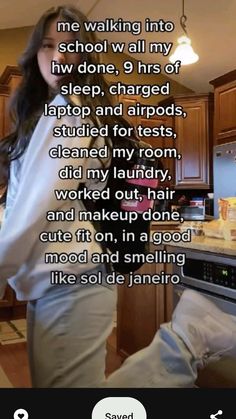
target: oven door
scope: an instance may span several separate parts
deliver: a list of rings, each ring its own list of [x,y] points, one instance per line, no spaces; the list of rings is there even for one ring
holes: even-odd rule
[[[210,300],[215,304],[223,311],[231,315],[236,315],[236,302],[233,301],[226,298],[223,298],[208,292],[192,287],[191,287],[187,285],[179,284],[173,286],[173,304],[174,308],[175,308],[182,294],[185,289],[191,289],[195,291],[199,292],[204,296]]]
[[[210,363],[202,370],[198,370],[198,377],[195,386],[201,388],[236,388],[236,359],[228,357],[222,357],[219,361],[215,361]],[[228,301],[219,297],[198,289],[184,285],[173,285],[174,292],[173,301],[174,307],[176,306],[184,290],[188,289],[192,289],[198,291],[204,296],[208,298],[220,308],[220,309],[229,314],[235,314],[236,305],[233,301]]]
[[[185,262],[183,266],[178,266],[176,263],[173,267],[173,273],[178,275],[180,279],[180,284],[184,286],[191,287],[208,295],[212,295],[212,298],[218,301],[217,296],[221,299],[229,302],[232,301],[232,307],[235,307],[233,315],[236,315],[236,257],[222,256],[208,252],[204,252],[190,249],[185,249],[176,247],[174,250],[175,254],[181,253],[185,253]]]

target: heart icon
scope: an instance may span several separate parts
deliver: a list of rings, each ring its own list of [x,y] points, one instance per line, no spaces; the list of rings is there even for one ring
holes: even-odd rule
[[[29,416],[27,411],[24,409],[20,409],[22,408],[18,409],[14,412],[14,414],[13,418],[16,419],[28,419]]]

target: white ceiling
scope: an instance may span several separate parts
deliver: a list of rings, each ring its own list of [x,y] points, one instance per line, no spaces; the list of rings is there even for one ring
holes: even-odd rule
[[[206,92],[212,89],[209,81],[236,68],[236,22],[236,0],[185,0],[185,13],[187,17],[187,30],[192,40],[192,45],[200,57],[200,61],[189,66],[182,66],[179,75],[171,77],[188,87],[198,92]],[[85,14],[89,13],[89,20],[103,20],[110,17],[116,19],[121,18],[132,21],[143,21],[148,17],[153,21],[161,19],[174,21],[175,25],[175,31],[171,33],[148,33],[144,32],[139,36],[132,36],[127,33],[99,33],[100,38],[106,38],[110,41],[136,42],[138,38],[145,38],[147,42],[171,42],[176,43],[176,39],[182,34],[179,21],[182,10],[182,0],[79,0],[69,2],[79,7]],[[51,6],[59,4],[58,0],[36,0],[33,5],[31,0],[0,0],[0,29],[28,26],[34,25],[41,14]],[[162,64],[167,62],[169,58],[165,58],[160,54],[142,54],[135,54],[134,57],[148,63],[158,62]]]

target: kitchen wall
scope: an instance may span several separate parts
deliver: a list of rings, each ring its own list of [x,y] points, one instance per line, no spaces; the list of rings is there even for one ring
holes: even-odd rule
[[[32,30],[32,27],[24,27],[20,28],[0,30],[0,76],[7,65],[17,65],[19,58],[25,47],[30,34]],[[135,72],[130,75],[126,75],[121,72],[120,73],[119,79],[115,78],[116,81],[120,81],[129,84],[148,84],[152,85],[157,84],[162,84],[170,79],[163,75],[140,75]],[[112,62],[121,70],[125,60],[130,60],[134,62],[136,60],[125,54],[113,54],[110,52],[103,55],[103,60],[105,63]],[[175,81],[171,80],[171,94],[174,95],[180,93],[191,93],[192,91]],[[156,104],[163,99],[163,96],[155,96],[148,99],[142,99],[142,102],[146,102],[152,104]],[[107,80],[110,82],[114,81],[114,76],[107,76]]]
[[[118,78],[111,75],[107,75],[107,80],[111,82],[120,81],[127,84],[148,84],[152,85],[159,84],[163,84],[167,81],[171,82],[170,88],[171,92],[170,91],[171,95],[192,93],[193,91],[177,82],[167,77],[163,74],[157,75],[142,75],[135,72],[131,74],[125,74],[122,72],[123,66],[123,62],[127,60],[134,62],[134,68],[136,68],[135,64],[136,60],[128,55],[119,53],[113,54],[111,52],[103,55],[103,62],[107,63],[111,62],[115,64],[118,69],[120,70],[120,74]],[[157,96],[153,96],[147,99],[143,98],[140,100],[144,103],[156,104],[169,96],[165,96],[159,95]]]
[[[25,47],[28,38],[31,32],[32,28],[30,27],[25,27],[21,28],[3,30],[0,30],[0,76],[8,64],[14,66],[18,64],[18,59]]]

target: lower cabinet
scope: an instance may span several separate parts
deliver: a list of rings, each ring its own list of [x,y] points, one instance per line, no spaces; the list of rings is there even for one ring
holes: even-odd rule
[[[0,321],[3,320],[9,320],[17,318],[24,317],[26,313],[26,302],[24,301],[18,301],[15,294],[14,290],[9,286],[7,286],[5,294],[3,299],[0,300]]]
[[[172,292],[171,285],[134,285],[130,288],[124,284],[118,287],[117,325],[117,351],[121,356],[126,357],[149,345],[161,324],[170,320],[172,311]],[[167,268],[162,264],[157,264],[153,263],[144,265],[134,274],[158,274]],[[127,277],[127,283],[129,282]]]
[[[14,294],[12,289],[8,286],[7,286],[4,297],[0,301],[0,308],[5,307],[9,307],[13,306],[14,298]]]

